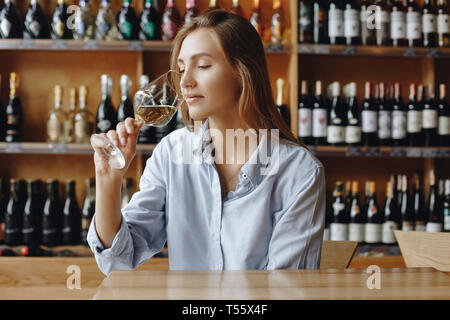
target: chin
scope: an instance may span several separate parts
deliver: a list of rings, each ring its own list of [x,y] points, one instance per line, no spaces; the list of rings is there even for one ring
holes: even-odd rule
[[[188,108],[189,112],[189,117],[195,121],[201,121],[207,118],[210,114],[206,112],[200,108],[196,107],[190,107]]]

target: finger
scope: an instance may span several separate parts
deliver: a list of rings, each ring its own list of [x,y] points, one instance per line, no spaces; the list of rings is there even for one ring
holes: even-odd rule
[[[135,134],[135,119],[129,117],[125,119],[125,127],[128,134]]]
[[[107,137],[114,145],[118,146],[119,144],[119,138],[116,131],[114,130],[109,130],[107,133]]]
[[[122,146],[126,146],[127,142],[127,137],[128,135],[126,131],[124,122],[119,122],[116,128],[116,131],[118,135],[120,142]]]

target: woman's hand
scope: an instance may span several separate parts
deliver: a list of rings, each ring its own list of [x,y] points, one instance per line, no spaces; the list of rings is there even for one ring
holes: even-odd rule
[[[125,159],[125,164],[124,168],[120,169],[111,168],[108,157],[103,148],[103,143],[94,139],[91,140],[91,144],[95,151],[94,156],[95,169],[97,177],[108,178],[115,180],[119,179],[121,180],[127,171],[136,153],[136,146],[140,128],[142,127],[143,123],[142,121],[138,121],[129,117],[123,122],[117,124],[116,130],[111,130],[101,135],[110,140],[122,153]]]

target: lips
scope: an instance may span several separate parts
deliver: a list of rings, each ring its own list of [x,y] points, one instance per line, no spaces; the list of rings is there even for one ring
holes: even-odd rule
[[[190,94],[191,95],[187,95],[186,100],[186,101],[188,104],[192,104],[196,102],[202,98],[204,97],[200,95]]]

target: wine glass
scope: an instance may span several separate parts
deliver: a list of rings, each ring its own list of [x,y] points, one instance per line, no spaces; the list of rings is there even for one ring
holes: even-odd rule
[[[162,127],[168,124],[176,113],[179,107],[184,101],[177,85],[180,73],[175,70],[170,70],[149,83],[137,91],[134,97],[134,107],[135,119],[143,121],[146,126]],[[93,134],[91,137],[91,144],[102,145],[110,166],[115,169],[122,169],[125,165],[125,159],[122,153],[116,145],[107,138],[99,134]]]

